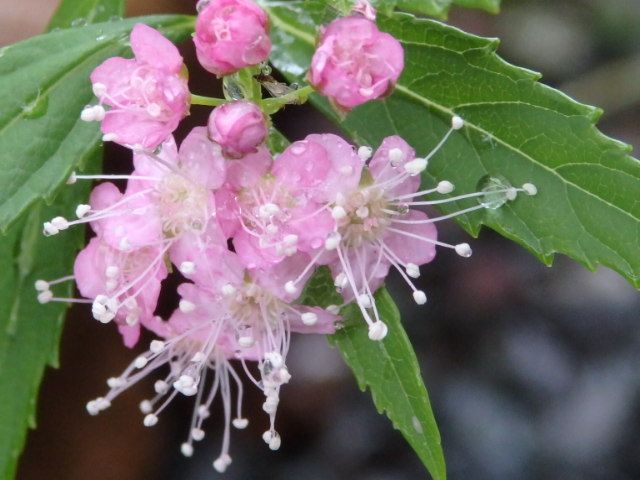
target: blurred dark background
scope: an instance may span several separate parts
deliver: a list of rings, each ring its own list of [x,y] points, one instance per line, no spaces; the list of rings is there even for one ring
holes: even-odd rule
[[[429,294],[430,304],[418,309],[394,277],[390,285],[419,358],[440,427],[451,479],[498,480],[640,480],[640,295],[621,278],[607,269],[592,273],[560,256],[550,270],[522,249],[488,230],[473,242],[474,256],[466,260],[442,250],[435,262],[423,269],[422,286]],[[149,394],[149,383],[127,393],[100,417],[89,417],[83,405],[106,390],[105,379],[117,373],[136,355],[123,347],[115,330],[92,320],[88,309],[72,309],[63,336],[59,371],[48,369],[38,403],[38,429],[30,433],[17,478],[24,480],[140,480],[198,480],[218,477],[211,465],[220,447],[219,417],[210,419],[207,436],[189,461],[180,456],[179,446],[187,434],[191,403],[177,400],[153,429],[143,428],[137,404]],[[284,442],[280,452],[270,452],[260,437],[267,426],[259,392],[250,388],[245,407],[251,422],[248,430],[232,432],[233,463],[225,475],[226,479],[412,479],[428,477],[417,458],[384,416],[377,416],[368,393],[361,393],[338,354],[320,337],[295,338],[288,361],[294,379],[284,390],[277,423]],[[638,147],[640,143],[640,0],[506,1],[499,17],[468,10],[453,10],[449,22],[471,32],[502,38],[501,55],[512,62],[544,73],[544,82],[563,89],[580,100],[606,108],[600,125],[604,132]],[[54,0],[0,0],[0,44],[10,43],[41,32],[56,4]],[[332,128],[306,106],[276,118],[280,127],[293,139]],[[129,1],[129,16],[153,12],[192,12],[192,0]],[[213,94],[218,86],[195,66],[191,70],[193,91]],[[453,223],[441,226],[442,236],[454,242],[466,235]],[[123,152],[109,147],[107,165],[122,164]],[[204,123],[207,111],[195,106],[190,125]],[[194,65],[191,45],[184,45],[185,57]]]

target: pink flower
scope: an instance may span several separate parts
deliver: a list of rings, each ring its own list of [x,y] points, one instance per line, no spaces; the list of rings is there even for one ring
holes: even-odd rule
[[[257,4],[250,0],[212,0],[198,15],[196,23],[194,40],[198,60],[205,69],[218,76],[227,75],[248,66],[256,65],[267,59],[271,48],[271,44],[268,33],[268,19],[266,13]]]
[[[393,88],[404,67],[404,54],[401,44],[388,33],[380,32],[374,22],[361,16],[351,16],[334,20],[321,32],[318,46],[312,60],[309,75],[309,81],[319,92],[328,97],[339,108],[349,110],[370,100],[379,98],[389,93]]]
[[[368,0],[357,0],[352,10],[353,13],[359,14],[372,21],[376,21],[376,10],[371,4]]]
[[[112,248],[95,236],[77,256],[74,267],[74,276],[78,289],[82,296],[92,300],[94,317],[105,324],[114,319],[123,337],[125,345],[132,348],[137,342],[140,331],[140,326],[152,322],[160,291],[160,283],[168,274],[163,258],[162,249],[150,247],[131,253],[124,253]]]
[[[268,134],[266,120],[260,108],[254,103],[246,101],[234,101],[215,108],[211,113],[208,123],[208,129],[210,138],[221,146],[224,154],[233,158],[239,158],[249,153],[257,152],[257,147],[263,144]]]
[[[131,33],[131,46],[136,58],[130,59],[115,57],[106,60],[90,74],[94,92],[100,101],[100,105],[86,108],[82,113],[82,118],[87,121],[94,120],[100,121],[105,140],[111,140],[126,146],[154,149],[164,141],[177,127],[179,123],[188,113],[190,95],[186,79],[183,74],[183,61],[176,47],[157,31],[143,24],[136,24]],[[110,107],[106,112],[102,105]]]

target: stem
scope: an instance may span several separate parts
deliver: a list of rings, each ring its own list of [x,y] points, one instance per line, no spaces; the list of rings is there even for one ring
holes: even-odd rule
[[[215,98],[193,94],[191,94],[191,105],[213,106],[214,107],[227,103],[226,99]]]
[[[310,94],[314,92],[313,86],[307,85],[307,86],[294,90],[282,96],[263,99],[262,104],[263,109],[269,114],[274,113],[287,104],[299,104],[305,102]]]

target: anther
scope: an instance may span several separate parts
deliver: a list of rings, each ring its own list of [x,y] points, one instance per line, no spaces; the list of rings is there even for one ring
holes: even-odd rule
[[[298,289],[293,281],[287,281],[284,286],[285,291],[290,294],[294,294],[297,293]]]
[[[522,188],[527,195],[531,196],[535,196],[537,193],[537,188],[534,184],[530,183],[526,183],[522,185]]]
[[[279,449],[281,445],[281,438],[278,433],[274,433],[274,434],[269,442],[269,448],[273,451],[275,451]]]
[[[325,241],[325,249],[328,250],[335,250],[339,245],[342,237],[341,236],[338,232],[332,232],[327,238]]]
[[[155,354],[159,353],[165,348],[165,344],[163,341],[157,340],[152,340],[150,343],[150,351]]]
[[[205,352],[199,351],[192,356],[191,361],[191,362],[198,363],[202,363],[206,358]]]
[[[106,133],[108,134],[104,134],[102,137],[103,142],[115,141],[119,137],[114,133]]]
[[[449,181],[444,180],[438,183],[436,190],[438,193],[442,194],[446,194],[451,193],[454,189],[454,184]]]
[[[187,300],[183,299],[181,299],[179,303],[179,308],[181,312],[185,313],[189,313],[195,310],[196,306],[195,304]]]
[[[298,235],[292,234],[287,234],[283,239],[284,244],[290,246],[296,245],[298,241]]]
[[[181,273],[185,275],[189,275],[195,272],[195,263],[190,261],[185,261],[181,263],[179,268]]]
[[[233,426],[238,429],[243,429],[247,427],[249,422],[248,419],[244,418],[234,418],[232,422]]]
[[[143,422],[144,426],[149,427],[156,425],[158,421],[158,417],[154,414],[152,413],[148,413],[144,418]]]
[[[236,293],[236,288],[232,285],[228,283],[223,286],[221,290],[223,295],[228,297]]]
[[[390,161],[392,166],[398,166],[403,159],[404,159],[404,155],[401,149],[397,148],[393,148],[389,150],[388,155]]]
[[[317,314],[316,314],[312,312],[306,312],[301,315],[301,319],[304,325],[311,326],[317,323],[318,318]]]
[[[272,203],[266,203],[268,204],[261,205],[258,210],[258,214],[260,218],[265,219],[267,219],[276,214],[280,211],[279,207],[276,204]]]
[[[336,206],[332,208],[331,212],[332,216],[335,220],[339,220],[346,217],[347,213],[345,209],[341,206]]]
[[[122,386],[126,383],[125,380],[119,377],[112,377],[107,380],[107,385],[111,388],[118,388]]]
[[[421,290],[417,290],[413,292],[413,297],[415,302],[419,305],[423,305],[427,302],[427,298],[425,292]]]
[[[472,254],[472,250],[469,244],[467,243],[461,243],[454,246],[455,250],[458,255],[462,257],[467,258],[471,256]]]
[[[165,381],[161,380],[157,380],[154,384],[154,391],[159,394],[162,395],[168,392],[170,387],[169,386]]]
[[[451,122],[451,127],[455,130],[460,130],[464,125],[464,120],[460,117],[456,115],[452,117]]]
[[[373,151],[371,147],[367,146],[362,146],[358,149],[357,153],[359,157],[363,162],[368,160],[372,155]]]
[[[190,444],[185,442],[181,444],[180,452],[186,457],[191,457],[193,454],[193,446]]]
[[[386,324],[379,320],[373,323],[369,326],[369,330],[368,335],[371,340],[375,341],[379,341],[385,338],[388,332],[388,328]]]
[[[75,172],[72,172],[70,176],[68,178],[66,182],[67,185],[71,185],[76,183],[77,181],[77,177]]]
[[[205,431],[199,428],[193,428],[191,431],[191,437],[196,441],[201,441],[205,436]]]
[[[406,266],[406,274],[412,278],[418,278],[420,277],[420,273],[419,266],[415,264],[411,263],[407,263]]]
[[[221,456],[216,459],[213,463],[213,465],[214,469],[220,473],[224,473],[232,461],[230,456],[227,454],[222,454]]]
[[[422,158],[417,158],[407,162],[404,166],[405,170],[409,175],[414,176],[418,175],[426,169],[428,163],[426,159]]]
[[[238,343],[241,347],[245,348],[249,348],[253,346],[255,344],[255,340],[253,337],[247,336],[243,336],[238,339]]]
[[[153,408],[151,401],[147,400],[144,400],[140,402],[139,407],[140,411],[144,414],[147,414],[151,412]]]
[[[325,310],[335,315],[338,315],[340,311],[340,307],[337,305],[328,305]]]
[[[86,204],[81,204],[76,207],[76,211],[75,211],[77,218],[82,218],[87,215],[87,213],[91,210],[91,206]]]
[[[356,214],[359,218],[363,219],[368,217],[370,212],[369,213],[369,208],[366,206],[360,206],[360,207],[356,209]]]
[[[36,290],[39,291],[46,291],[50,289],[50,284],[44,280],[37,280],[34,285]]]
[[[92,84],[92,90],[95,96],[99,98],[106,94],[107,90],[107,88],[105,84],[98,82]]]
[[[364,308],[370,308],[372,307],[372,303],[369,295],[365,294],[361,294],[357,297],[357,301],[360,306]]]
[[[51,222],[44,222],[43,227],[43,231],[44,235],[49,236],[55,235],[59,233],[59,229],[54,226]]]
[[[134,362],[134,366],[138,369],[142,369],[143,368],[147,365],[148,361],[148,359],[147,358],[143,356],[140,356],[136,358]]]
[[[113,278],[117,276],[119,272],[119,268],[114,265],[110,265],[112,266],[108,266],[105,270],[105,274],[107,278]]]
[[[41,292],[37,295],[37,299],[40,304],[44,304],[48,303],[52,300],[53,296],[53,294],[50,290],[46,290]]]

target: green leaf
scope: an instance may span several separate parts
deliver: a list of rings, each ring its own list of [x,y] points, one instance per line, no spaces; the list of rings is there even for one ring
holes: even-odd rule
[[[61,30],[36,37],[5,48],[0,53],[0,75],[4,85],[0,92],[0,161],[3,167],[0,171],[0,230],[5,231],[8,225],[37,200],[43,197],[49,202],[77,164],[87,159],[100,136],[98,126],[81,121],[79,117],[82,108],[93,100],[88,74],[107,57],[129,53],[128,34],[134,23],[143,22],[158,28],[173,40],[182,40],[193,30],[193,18],[186,16],[153,16]]]
[[[69,230],[55,237],[45,238],[42,234],[42,221],[58,215],[68,216],[78,204],[86,201],[89,183],[65,188],[57,197],[55,206],[47,207],[41,199],[45,195],[50,200],[71,169],[84,166],[95,171],[102,157],[97,127],[78,123],[79,110],[93,99],[87,73],[106,57],[128,51],[124,41],[133,21],[77,28],[41,36],[0,50],[0,69],[5,87],[0,94],[0,152],[3,168],[0,174],[0,209],[3,229],[13,222],[0,241],[0,256],[6,261],[0,276],[0,419],[0,478],[9,479],[14,477],[20,452],[24,444],[27,428],[35,426],[34,408],[45,365],[57,365],[57,352],[62,323],[67,305],[60,303],[38,304],[34,287],[35,280],[60,278],[71,272],[75,254],[84,241],[83,229]],[[122,14],[123,1],[119,0],[103,1],[68,0],[63,2],[51,23],[51,28],[66,26],[81,15],[87,23]],[[164,23],[176,40],[188,34],[190,21],[184,17],[152,17],[143,19],[157,25]],[[73,286],[68,283],[54,286],[56,296],[67,297],[73,293]]]
[[[66,0],[61,2],[58,8],[50,20],[47,30],[50,31],[60,28],[68,28],[74,26],[78,26],[103,22],[111,20],[120,19],[124,13],[124,0]]]
[[[405,49],[406,67],[392,96],[357,108],[340,123],[345,132],[360,143],[377,146],[386,135],[399,134],[415,147],[419,155],[426,155],[443,136],[454,113],[465,118],[466,127],[452,137],[441,152],[432,159],[424,182],[432,186],[435,180],[448,179],[456,185],[457,193],[476,191],[478,180],[487,175],[503,175],[515,186],[531,181],[539,188],[537,197],[521,197],[495,211],[481,211],[458,218],[459,223],[474,236],[486,225],[522,245],[547,264],[551,264],[555,253],[564,253],[592,270],[603,264],[615,270],[640,287],[640,257],[637,253],[640,235],[640,162],[629,155],[630,147],[605,136],[594,127],[601,110],[578,103],[561,93],[538,82],[539,74],[510,65],[496,55],[497,40],[477,37],[440,23],[403,14],[378,17],[380,27],[402,40]],[[299,10],[300,3],[267,5],[274,27],[284,29],[274,35],[274,65],[291,79],[299,79],[308,67],[313,48],[314,20],[323,16],[326,8],[322,2],[306,2],[307,16]],[[312,101],[338,122],[324,100],[313,94]],[[442,207],[445,213],[474,205],[473,200]]]
[[[381,319],[389,326],[389,333],[382,342],[369,340],[367,327],[357,307],[353,304],[343,309],[344,326],[328,339],[331,344],[338,347],[345,361],[353,371],[362,392],[369,388],[375,405],[379,413],[385,413],[413,448],[435,480],[446,479],[446,470],[440,436],[430,403],[426,388],[421,377],[418,361],[410,342],[401,324],[398,310],[386,289],[382,288],[376,294],[376,303]],[[341,297],[337,294],[328,268],[322,266],[309,282],[301,298],[302,303],[326,307],[330,304],[342,304]]]
[[[442,18],[446,18],[451,7],[455,5],[467,8],[481,9],[493,13],[498,13],[500,4],[500,0],[372,0],[371,3],[380,13],[389,14],[395,9],[420,15],[424,15]],[[337,12],[342,15],[346,15],[351,11],[352,7],[355,2],[352,0],[327,0],[327,4]]]
[[[0,278],[0,419],[0,478],[9,480],[14,477],[17,461],[24,444],[27,428],[35,428],[35,409],[38,389],[46,365],[57,366],[57,354],[63,319],[67,308],[66,304],[58,303],[38,304],[34,283],[37,279],[51,280],[69,275],[72,270],[74,255],[83,243],[84,229],[74,229],[54,237],[43,237],[42,232],[42,221],[58,215],[68,215],[79,203],[87,198],[89,184],[71,187],[57,198],[55,207],[47,207],[40,201],[12,226],[6,236],[0,239],[0,258],[5,259]],[[74,291],[72,283],[52,287],[57,297],[70,297]],[[100,163],[101,150],[93,149],[91,164]]]
[[[499,13],[501,0],[453,0],[454,5],[466,8],[470,8],[481,9],[491,13],[495,14]]]

